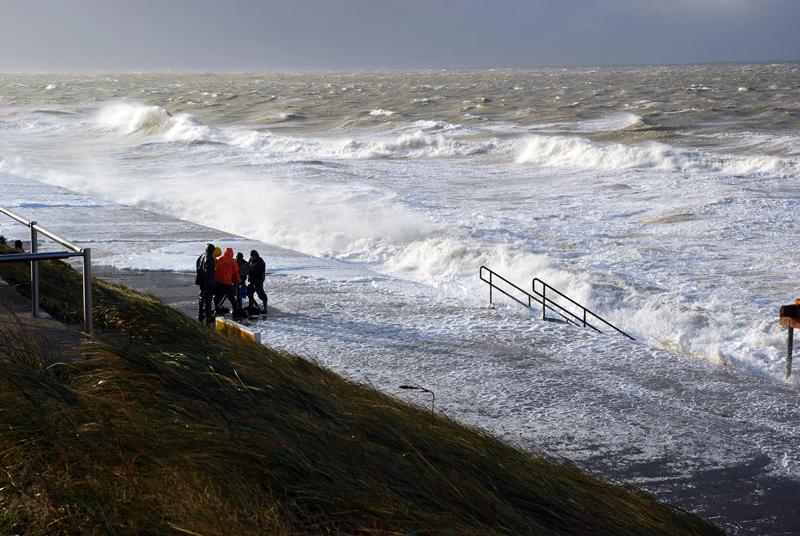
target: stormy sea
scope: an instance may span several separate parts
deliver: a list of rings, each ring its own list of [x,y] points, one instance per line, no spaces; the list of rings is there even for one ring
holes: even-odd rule
[[[95,262],[125,270],[190,271],[205,242],[177,224],[148,235],[145,221],[130,221],[130,207],[277,247],[267,261],[271,271],[294,281],[283,294],[268,276],[271,299],[307,316],[286,315],[264,323],[265,342],[305,354],[347,375],[387,389],[404,379],[433,387],[442,410],[515,441],[566,456],[594,470],[632,482],[703,513],[733,532],[778,533],[787,526],[778,514],[749,526],[711,500],[700,504],[672,484],[702,469],[738,466],[754,483],[741,497],[770,497],[770,491],[800,485],[800,459],[795,381],[784,379],[786,333],[777,323],[778,307],[800,297],[800,64],[755,64],[735,65],[305,73],[0,74],[0,205],[30,216],[95,249]],[[637,338],[635,343],[533,318],[522,307],[503,299],[487,310],[487,286],[477,275],[484,265],[526,290],[537,276]],[[316,268],[303,272],[280,251],[303,253]],[[330,289],[311,299],[299,289],[311,286]],[[653,459],[667,460],[658,472],[641,468]],[[0,232],[13,236],[12,222],[0,221]],[[619,468],[632,460],[641,465],[639,473]]]

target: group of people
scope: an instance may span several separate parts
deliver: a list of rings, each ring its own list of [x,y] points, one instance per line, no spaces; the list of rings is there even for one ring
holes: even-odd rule
[[[223,304],[227,300],[230,304],[234,319],[241,319],[253,314],[267,314],[268,299],[263,287],[266,269],[264,262],[256,250],[251,250],[249,260],[245,260],[241,251],[234,259],[233,248],[227,248],[224,253],[212,244],[208,244],[204,253],[198,257],[196,264],[196,285],[200,286],[198,321],[210,324],[214,322],[215,317],[225,312]],[[241,305],[245,293],[248,299],[248,305],[246,309]],[[256,294],[263,304],[260,308],[255,298]]]

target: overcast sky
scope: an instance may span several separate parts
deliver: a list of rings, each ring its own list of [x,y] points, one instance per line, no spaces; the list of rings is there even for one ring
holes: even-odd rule
[[[469,67],[482,67],[800,60],[800,0],[212,0],[0,0],[0,71],[83,70],[235,70]]]

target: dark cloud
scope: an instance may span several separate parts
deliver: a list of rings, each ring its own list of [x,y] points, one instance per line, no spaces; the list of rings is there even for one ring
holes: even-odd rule
[[[0,70],[247,70],[514,66],[800,60],[800,40],[797,33],[800,5],[797,0],[508,0],[296,0],[268,1],[246,0],[139,0],[135,2],[116,0],[5,0],[0,6]]]

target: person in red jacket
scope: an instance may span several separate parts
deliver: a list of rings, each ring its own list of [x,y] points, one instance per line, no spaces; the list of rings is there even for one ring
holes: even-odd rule
[[[232,248],[227,248],[223,256],[218,259],[215,268],[215,302],[218,311],[226,297],[232,305],[234,318],[240,318],[246,316],[241,309],[237,305],[236,298],[234,292],[234,285],[241,284],[241,279],[239,273],[239,267],[234,257]]]

